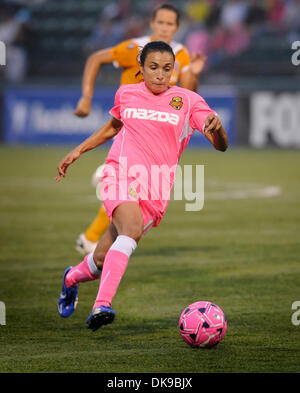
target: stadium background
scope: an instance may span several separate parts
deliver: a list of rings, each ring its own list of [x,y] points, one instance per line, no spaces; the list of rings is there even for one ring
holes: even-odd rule
[[[200,135],[193,137],[182,162],[195,164],[200,156],[206,167],[206,206],[199,220],[184,218],[182,206],[171,204],[163,228],[145,238],[144,250],[137,254],[136,270],[129,268],[128,289],[125,282],[116,307],[131,307],[129,322],[121,310],[120,327],[108,328],[110,335],[119,334],[112,344],[115,358],[105,355],[105,371],[179,372],[220,371],[299,371],[299,328],[291,324],[291,304],[299,299],[299,199],[300,95],[300,66],[292,43],[300,40],[300,0],[232,1],[173,1],[183,12],[180,29],[175,38],[185,44],[191,52],[200,51],[208,56],[208,62],[200,78],[199,92],[220,115],[230,137],[230,149],[224,157],[210,151]],[[93,108],[89,117],[80,120],[72,114],[80,94],[82,74],[87,56],[94,51],[114,45],[127,38],[148,34],[147,21],[158,1],[54,0],[7,0],[0,3],[0,40],[6,43],[6,65],[0,67],[1,252],[0,298],[7,306],[7,325],[0,326],[5,355],[0,362],[0,371],[91,371],[88,365],[98,352],[87,354],[85,346],[92,345],[82,326],[89,309],[88,301],[82,300],[82,321],[76,320],[65,325],[58,320],[54,310],[61,272],[66,263],[72,264],[80,258],[74,250],[75,238],[93,216],[98,205],[89,183],[92,172],[105,157],[107,146],[82,159],[82,164],[72,169],[72,174],[58,190],[52,182],[57,163],[68,150],[105,122],[119,83],[120,71],[111,66],[103,66],[97,80]],[[200,300],[196,295],[198,288],[192,277],[198,268],[202,291],[229,313],[229,328],[227,342],[220,350],[217,362],[213,354],[205,354],[201,361],[194,352],[190,355],[187,348],[178,356],[178,348],[182,348],[169,325],[189,302]],[[140,278],[139,272],[144,279],[142,292],[148,298],[143,321],[139,321],[138,306],[134,291]],[[169,284],[169,293],[152,282],[148,289],[144,275],[152,275],[156,268]],[[69,327],[81,344],[69,360],[70,350],[64,347],[66,336],[64,325]],[[161,297],[174,295],[165,305],[156,297],[153,301],[151,289]],[[196,266],[196,261],[204,255],[212,264],[210,269],[205,265]],[[199,226],[204,247],[200,247],[196,236]],[[88,289],[82,288],[83,296],[93,296]],[[101,346],[110,350],[109,338]],[[26,294],[26,300],[18,301],[20,293]],[[231,350],[229,363],[225,346]],[[34,320],[45,330],[42,334]],[[178,264],[169,261],[175,255]],[[178,282],[187,273],[187,281]],[[178,285],[182,296],[174,291]],[[53,329],[58,338],[56,343],[53,337]],[[146,356],[144,345],[152,356]],[[149,264],[145,270],[142,259]],[[42,294],[38,282],[44,285]],[[136,334],[140,347],[133,339]],[[269,327],[266,318],[273,321]],[[176,227],[183,230],[180,236]],[[17,280],[19,273],[25,277]]]
[[[36,0],[32,1],[6,1],[1,6],[2,37],[7,46],[7,67],[1,67],[1,141],[11,143],[21,142],[36,143],[78,142],[107,119],[107,110],[111,107],[115,90],[118,86],[120,72],[111,65],[102,68],[98,80],[105,88],[97,89],[92,116],[84,120],[77,119],[72,116],[72,111],[80,94],[81,78],[86,58],[92,51],[112,46],[123,40],[148,33],[147,21],[158,1],[121,1],[117,2],[89,0],[81,1]],[[174,2],[183,12],[180,30],[175,38],[186,45],[191,52],[200,51],[208,56],[208,63],[201,77],[199,91],[220,113],[226,127],[230,131],[231,144],[248,145],[261,148],[271,145],[282,147],[296,147],[300,145],[298,127],[300,67],[292,63],[292,43],[299,38],[299,0],[270,1],[202,1]],[[199,142],[195,137],[191,144]]]

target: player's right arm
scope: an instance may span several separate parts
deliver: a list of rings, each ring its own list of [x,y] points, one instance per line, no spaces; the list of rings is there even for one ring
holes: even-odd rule
[[[190,98],[195,100],[195,104],[192,106],[189,123],[193,130],[198,130],[209,140],[216,150],[224,152],[228,149],[228,136],[217,113],[212,110],[201,96],[190,91]]]
[[[96,147],[103,144],[114,137],[118,133],[122,127],[123,123],[119,120],[113,117],[109,121],[95,132],[82,143],[64,157],[60,163],[57,168],[58,172],[56,179],[59,182],[63,176],[65,178],[68,167],[75,161],[84,153],[95,148]]]
[[[95,81],[100,69],[103,64],[108,64],[113,62],[112,54],[112,48],[108,48],[96,52],[89,56],[85,66],[83,77],[82,86],[82,96],[78,102],[76,110],[75,109],[74,114],[80,117],[86,117],[90,112],[93,97]]]
[[[224,152],[227,150],[228,146],[228,136],[217,114],[210,113],[207,117],[204,124],[204,134],[211,143],[215,148],[217,150]]]

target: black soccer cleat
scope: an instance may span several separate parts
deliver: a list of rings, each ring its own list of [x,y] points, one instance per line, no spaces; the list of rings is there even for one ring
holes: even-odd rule
[[[101,306],[94,309],[91,313],[86,322],[87,328],[92,329],[90,330],[95,331],[98,329],[103,325],[105,325],[109,324],[113,322],[115,317],[115,311],[109,307],[107,306],[101,305]]]

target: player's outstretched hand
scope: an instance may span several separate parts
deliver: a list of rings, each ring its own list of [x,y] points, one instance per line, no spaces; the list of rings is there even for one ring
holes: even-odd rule
[[[190,68],[191,72],[195,75],[200,75],[205,65],[207,60],[207,56],[206,56],[199,52],[200,53],[194,53],[191,57]]]
[[[80,157],[80,152],[76,150],[72,150],[67,156],[66,155],[60,163],[57,168],[58,171],[58,175],[56,176],[56,180],[60,182],[61,178],[66,176],[66,173],[69,166],[76,160]]]
[[[75,115],[79,117],[85,117],[89,115],[91,108],[92,99],[89,97],[83,97],[85,96],[81,97],[74,112]]]
[[[214,132],[220,130],[222,126],[222,124],[218,116],[218,115],[212,113],[208,115],[205,121],[204,133],[210,132]]]

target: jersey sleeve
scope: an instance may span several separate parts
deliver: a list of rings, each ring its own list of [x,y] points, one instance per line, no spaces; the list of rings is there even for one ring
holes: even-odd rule
[[[109,112],[113,117],[119,120],[121,120],[121,103],[120,98],[122,87],[120,87],[117,91],[115,95],[114,106]]]
[[[200,131],[203,135],[204,133],[204,127],[205,121],[207,117],[210,113],[217,114],[215,111],[210,108],[204,99],[200,96],[197,97],[199,97],[193,106],[190,115],[189,123],[192,129],[196,129]]]
[[[111,54],[113,61],[114,66],[124,68],[133,66],[137,64],[137,57],[139,53],[139,49],[136,43],[132,40],[128,40],[122,42],[116,46],[112,48],[111,49]]]
[[[189,67],[190,63],[190,57],[188,52],[186,48],[184,46],[183,49],[177,54],[176,59],[179,62],[180,66],[180,70],[179,74],[186,71]]]

